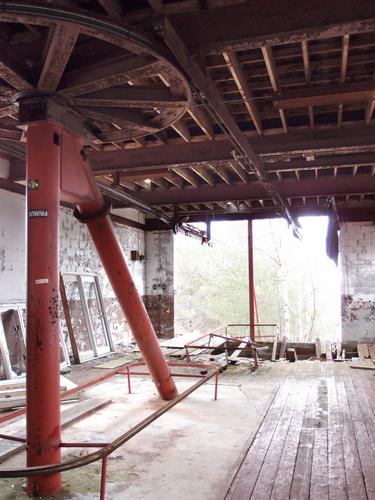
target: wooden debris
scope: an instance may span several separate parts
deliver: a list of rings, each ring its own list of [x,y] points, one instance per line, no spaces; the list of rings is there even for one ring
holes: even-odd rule
[[[326,341],[326,359],[328,360],[332,360],[332,348],[331,343],[330,341]]]
[[[287,338],[288,337],[284,336],[282,338],[280,350],[279,359],[281,359],[285,357],[285,353],[287,344]]]
[[[298,357],[295,348],[288,348],[287,351],[287,358],[290,362],[294,362],[298,360]]]
[[[319,359],[321,356],[321,352],[322,354],[321,347],[321,343],[320,338],[316,338],[315,341],[315,345],[316,355]]]
[[[359,344],[357,345],[358,357],[361,359],[366,359],[370,357],[368,346],[367,344]]]
[[[375,344],[367,344],[369,355],[369,356],[375,363]]]
[[[278,340],[278,336],[276,332],[275,335],[274,339],[272,352],[271,361],[276,361],[276,355]]]

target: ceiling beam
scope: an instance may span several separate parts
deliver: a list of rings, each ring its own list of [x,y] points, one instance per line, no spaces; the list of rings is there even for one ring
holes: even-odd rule
[[[114,151],[101,151],[88,153],[94,173],[109,173],[116,170],[127,168],[165,167],[183,165],[189,166],[194,163],[210,162],[226,160],[234,160],[232,155],[233,145],[226,139],[218,139],[214,141],[207,141],[165,145]],[[348,128],[342,128],[338,130],[317,130],[304,132],[253,137],[252,144],[257,154],[261,156],[263,161],[269,160],[273,156],[277,157],[279,155],[288,156],[314,152],[321,155],[329,153],[334,154],[350,152],[354,153],[361,150],[375,147],[375,126],[369,125],[352,129]]]
[[[43,63],[43,67],[40,75],[37,87],[41,90],[46,91],[56,91],[77,41],[79,33],[79,28],[73,24],[63,23],[58,23],[51,28],[47,41],[48,46],[45,59]]]
[[[344,103],[365,102],[375,98],[375,81],[357,84],[344,84],[333,86],[323,86],[316,88],[304,89],[288,92],[284,92],[274,97],[274,104],[277,109],[281,108],[286,109],[297,108],[311,106],[321,106]]]
[[[207,106],[219,125],[226,129],[230,140],[237,153],[255,174],[289,222],[294,228],[296,235],[298,232],[298,224],[291,218],[287,207],[265,172],[259,159],[253,148],[242,133],[225,104],[213,81],[203,73],[198,63],[192,58],[180,37],[174,27],[167,18],[164,18],[164,25],[162,33],[165,42],[190,77],[196,92],[199,92],[203,103],[204,99]]]
[[[137,193],[137,196],[142,200],[152,205],[157,205],[175,203],[200,203],[205,202],[250,200],[269,199],[269,195],[259,182],[254,181],[247,184],[217,185],[213,187],[209,186],[179,190],[171,190],[164,192],[147,192]],[[350,194],[375,193],[375,177],[370,175],[358,175],[354,177],[348,176],[326,177],[317,179],[311,178],[298,180],[290,179],[276,182],[278,191],[283,198],[322,196],[334,196]]]
[[[263,134],[262,133],[262,125],[259,113],[251,92],[242,69],[236,55],[230,51],[226,51],[223,55],[239,91],[244,102],[244,104],[259,135]]]
[[[249,2],[237,5],[231,5],[218,9],[212,9],[180,15],[176,15],[171,18],[173,23],[191,52],[203,55],[214,54],[220,54],[228,50],[236,51],[259,48],[265,45],[280,45],[300,42],[306,40],[331,38],[342,36],[347,33],[367,33],[375,30],[375,24],[374,5],[372,0],[330,0],[328,9],[326,0],[315,0],[308,3],[299,1],[281,0],[269,0],[265,2]]]
[[[280,92],[281,88],[277,72],[276,64],[274,58],[271,46],[265,46],[261,49],[271,83],[274,92]],[[286,117],[283,109],[280,107],[278,108],[279,112],[280,118],[284,132],[288,132]]]
[[[311,86],[311,77],[310,56],[309,52],[308,41],[304,39],[301,43],[302,49],[304,69],[306,82],[308,86]],[[312,106],[308,107],[310,127],[313,129],[314,127],[314,111]]]

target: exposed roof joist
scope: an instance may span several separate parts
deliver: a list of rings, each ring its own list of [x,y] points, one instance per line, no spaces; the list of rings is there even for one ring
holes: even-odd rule
[[[324,0],[315,0],[308,3],[295,0],[272,0],[265,2],[246,2],[242,4],[232,5],[219,9],[188,13],[173,16],[172,20],[174,25],[191,51],[202,55],[213,54],[220,54],[228,50],[237,51],[276,45],[295,43],[311,39],[321,39],[342,36],[348,33],[365,33],[375,30],[375,20],[374,5],[372,0],[332,0],[328,3]]]
[[[197,203],[223,201],[236,201],[247,200],[270,199],[269,195],[259,182],[254,181],[247,184],[241,183],[229,185],[223,184],[217,185],[213,187],[207,185],[196,188],[177,190],[143,192],[137,193],[137,197],[151,205],[186,203]],[[319,196],[336,196],[348,194],[351,195],[360,194],[373,193],[375,188],[375,177],[370,175],[358,175],[354,177],[348,176],[336,177],[310,178],[299,181],[290,179],[281,181],[276,184],[281,196],[287,198]]]
[[[191,57],[178,34],[168,19],[164,19],[164,24],[163,37],[165,42],[176,57],[184,69],[190,77],[196,90],[200,93],[200,97],[205,100],[212,114],[218,119],[218,123],[224,128],[234,148],[256,175],[278,207],[281,213],[293,227],[296,234],[298,234],[298,222],[293,220],[283,200],[264,171],[261,163],[251,145],[242,134],[242,133],[223,101],[216,87],[210,78],[205,76],[197,63]]]

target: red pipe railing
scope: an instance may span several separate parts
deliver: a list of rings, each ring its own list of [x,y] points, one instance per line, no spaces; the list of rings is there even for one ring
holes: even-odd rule
[[[92,463],[99,460],[102,460],[100,490],[100,500],[105,500],[106,484],[107,460],[108,456],[157,419],[167,412],[213,377],[215,377],[214,394],[214,399],[217,400],[218,386],[218,378],[219,370],[215,365],[176,363],[171,362],[167,365],[174,367],[195,368],[209,371],[205,374],[177,373],[173,373],[173,376],[188,378],[197,378],[201,379],[172,400],[144,419],[135,426],[109,443],[81,442],[64,442],[60,443],[60,447],[73,448],[77,447],[96,448],[100,449],[85,456],[67,460],[57,464],[32,467],[27,467],[19,469],[0,469],[0,478],[7,478],[41,476],[47,476],[81,467]],[[131,375],[150,375],[149,372],[130,371],[130,367],[145,366],[145,362],[139,362],[126,365],[125,368],[113,370],[110,373],[95,379],[62,394],[73,393],[96,384],[117,374],[127,375],[129,393],[131,393],[131,384],[130,379]],[[0,438],[13,441],[17,441],[23,443],[27,442],[24,438],[0,434]]]

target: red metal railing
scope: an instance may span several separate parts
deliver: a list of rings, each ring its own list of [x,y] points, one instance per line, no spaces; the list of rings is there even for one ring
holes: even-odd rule
[[[144,419],[135,426],[109,443],[81,442],[64,442],[60,443],[60,447],[71,448],[76,447],[101,448],[85,456],[67,460],[58,464],[34,467],[27,467],[19,469],[0,469],[0,478],[29,477],[39,475],[47,475],[70,470],[87,465],[99,460],[102,460],[100,491],[100,500],[105,500],[106,483],[107,461],[108,456],[153,422],[171,409],[212,378],[215,377],[214,392],[214,399],[217,400],[218,386],[218,377],[219,371],[217,367],[213,365],[182,363],[168,363],[168,366],[200,369],[202,373],[173,373],[172,375],[176,377],[191,378],[200,378],[197,382],[159,409]],[[146,371],[131,371],[132,367],[145,366],[145,362],[138,362],[127,365],[123,368],[113,370],[102,376],[63,393],[62,397],[78,392],[113,376],[119,374],[126,375],[128,382],[128,390],[131,394],[131,375],[151,375]],[[26,439],[19,437],[0,434],[0,438],[26,444]],[[14,411],[12,417],[16,416]]]

